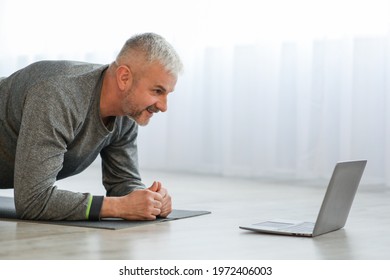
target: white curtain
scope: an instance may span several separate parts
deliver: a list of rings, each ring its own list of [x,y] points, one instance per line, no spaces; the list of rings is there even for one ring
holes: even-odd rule
[[[155,115],[149,126],[141,128],[139,142],[141,167],[161,170],[186,171],[247,177],[302,179],[328,178],[336,161],[365,158],[369,160],[363,181],[390,185],[390,8],[388,0],[368,0],[360,1],[334,0],[212,1],[181,1],[177,0],[155,1],[42,1],[0,1],[0,76],[5,76],[34,61],[44,59],[72,59],[103,63],[109,63],[127,38],[135,33],[151,31],[163,34],[177,49],[185,63],[185,70],[169,100],[168,113]]]

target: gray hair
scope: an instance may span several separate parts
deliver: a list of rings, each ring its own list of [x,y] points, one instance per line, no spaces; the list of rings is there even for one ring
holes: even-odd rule
[[[146,61],[150,63],[155,62],[160,62],[166,70],[177,77],[183,69],[183,65],[179,56],[172,46],[161,36],[157,34],[153,33],[144,33],[133,36],[129,39],[126,42],[119,53],[116,59],[116,62],[119,63],[126,59],[129,55],[131,53],[134,51],[138,54],[140,53],[144,54]]]

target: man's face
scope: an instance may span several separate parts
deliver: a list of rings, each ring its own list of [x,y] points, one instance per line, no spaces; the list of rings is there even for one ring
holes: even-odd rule
[[[176,78],[165,70],[161,65],[156,63],[150,66],[138,77],[134,80],[132,85],[123,100],[122,109],[125,115],[134,120],[140,125],[144,126],[148,124],[150,119],[154,113],[160,112],[165,112],[167,109],[167,98],[169,93],[173,91],[176,83]]]

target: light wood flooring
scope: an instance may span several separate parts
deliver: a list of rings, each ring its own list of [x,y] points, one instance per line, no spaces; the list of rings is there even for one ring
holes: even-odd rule
[[[356,197],[347,223],[344,229],[314,238],[292,237],[253,233],[239,229],[239,225],[258,221],[269,218],[285,218],[315,220],[328,182],[297,182],[254,180],[192,174],[143,171],[144,181],[148,184],[155,180],[161,180],[173,197],[174,209],[209,210],[212,214],[203,216],[127,229],[115,230],[96,229],[0,220],[0,259],[6,260],[29,259],[108,260],[112,259],[165,260],[214,260],[218,259],[227,260],[265,259],[272,260],[321,260],[326,259],[349,260],[365,260],[390,259],[390,187],[361,184]],[[93,166],[80,175],[58,182],[59,187],[84,192],[89,191],[95,194],[105,194],[100,182],[100,167]],[[2,190],[0,195],[12,195],[12,192]]]

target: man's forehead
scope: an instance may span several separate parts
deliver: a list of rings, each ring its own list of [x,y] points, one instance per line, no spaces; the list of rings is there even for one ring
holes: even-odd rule
[[[156,64],[150,68],[147,75],[150,80],[153,84],[153,86],[157,87],[165,91],[170,92],[174,90],[177,80],[176,76],[171,73],[167,70],[160,64]]]

